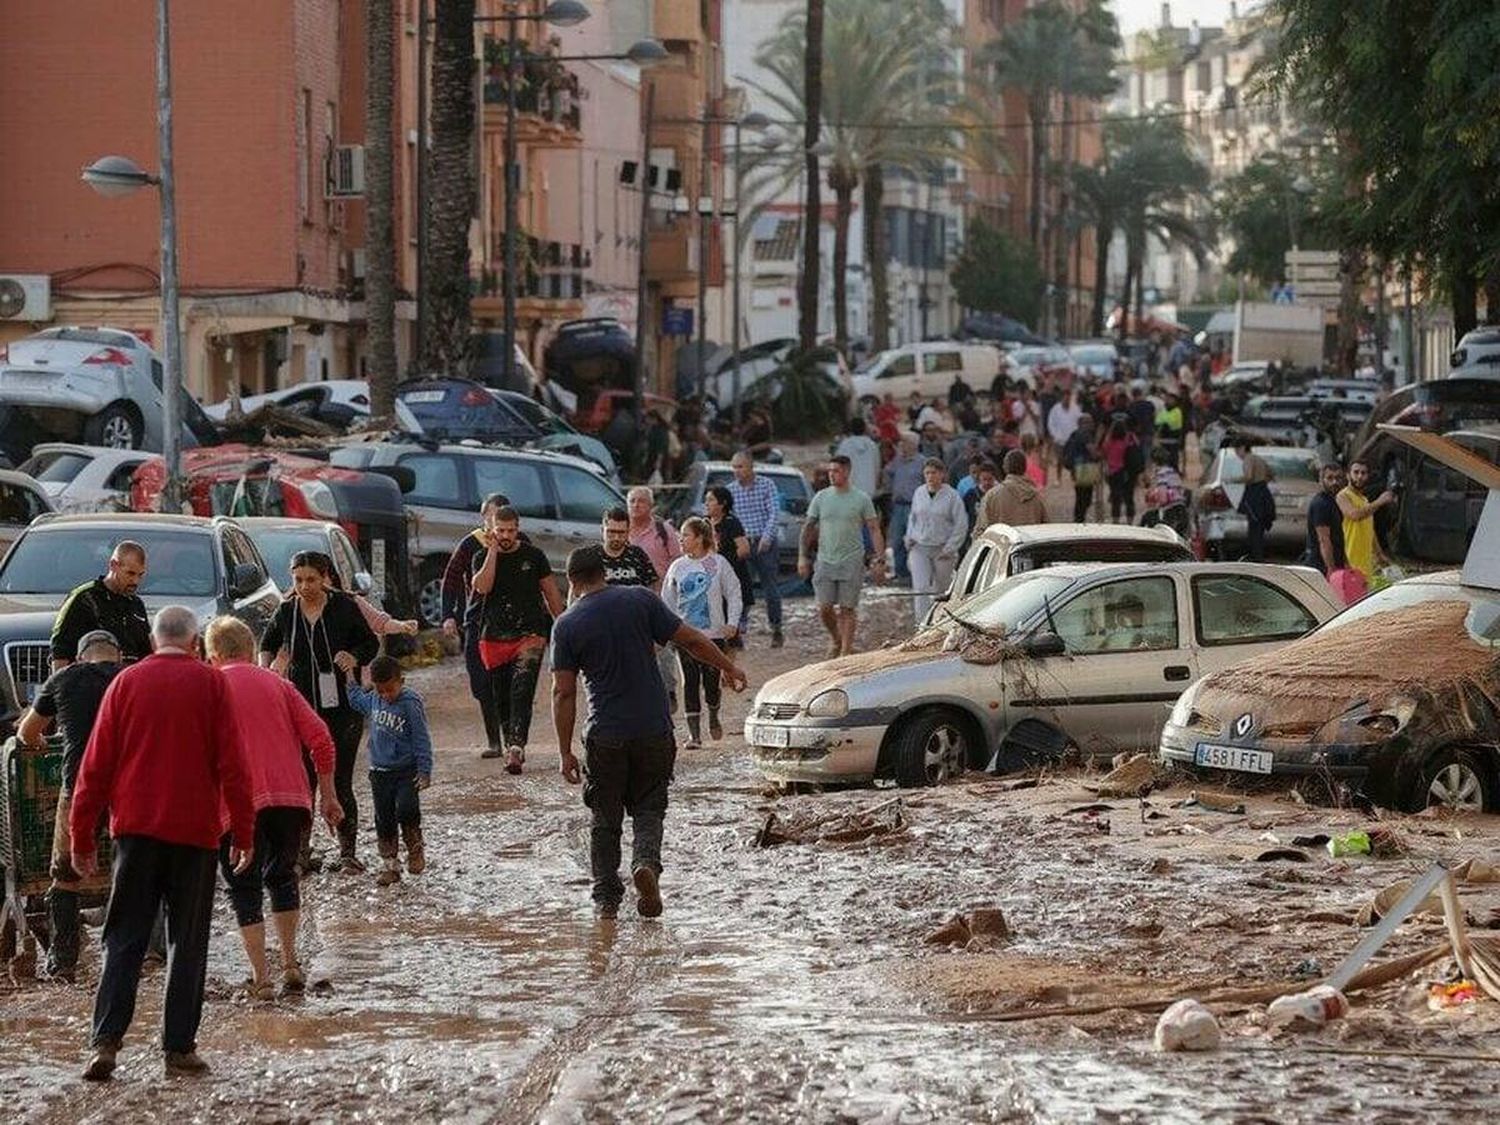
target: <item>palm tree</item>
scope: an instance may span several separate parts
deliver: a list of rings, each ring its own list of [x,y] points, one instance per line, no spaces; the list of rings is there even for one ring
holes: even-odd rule
[[[865,251],[873,289],[875,347],[885,347],[889,336],[888,282],[882,211],[885,166],[924,169],[958,153],[947,130],[903,127],[943,112],[938,103],[951,84],[951,76],[932,68],[934,50],[940,50],[951,29],[927,7],[911,9],[856,0],[828,0],[825,16],[824,43],[825,66],[823,96],[825,113],[816,143],[828,153],[828,185],[836,197],[832,272],[836,346],[843,351],[848,341],[847,272],[850,228],[856,192],[863,188]],[[805,118],[800,65],[804,29],[795,18],[761,46],[756,61],[774,81],[757,87],[775,106],[778,114],[798,121]],[[796,171],[770,156],[750,159],[762,190],[783,191],[795,179]]]
[[[816,343],[819,300],[821,203],[819,180],[819,159],[816,146],[820,130],[823,85],[824,51],[824,0],[807,0],[803,56],[804,124],[804,156],[806,167],[806,201],[804,231],[803,272],[799,289],[799,339],[802,350],[811,349]]]
[[[395,26],[393,6],[388,0],[365,0],[367,67],[365,99],[366,274],[365,291],[371,412],[378,419],[393,415],[397,364],[395,333],[395,253],[392,131],[393,127]]]
[[[429,322],[424,328],[424,354],[418,359],[425,370],[436,373],[462,373],[467,367],[470,321],[469,230],[474,211],[475,188],[472,149],[475,121],[474,76],[474,30],[475,0],[436,0],[431,71],[431,139],[426,280],[428,292],[425,305]]]

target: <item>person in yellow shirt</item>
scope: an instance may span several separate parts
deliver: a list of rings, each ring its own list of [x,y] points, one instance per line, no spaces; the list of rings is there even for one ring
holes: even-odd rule
[[[1371,477],[1369,467],[1364,461],[1356,460],[1350,463],[1347,485],[1335,497],[1343,519],[1343,531],[1346,557],[1350,566],[1362,572],[1368,582],[1375,578],[1378,568],[1384,560],[1377,540],[1373,518],[1377,512],[1395,502],[1395,495],[1388,489],[1371,502],[1365,492]]]

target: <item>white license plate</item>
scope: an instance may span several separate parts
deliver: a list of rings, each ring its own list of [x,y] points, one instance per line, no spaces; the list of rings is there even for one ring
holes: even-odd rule
[[[790,731],[786,728],[762,725],[754,728],[751,741],[753,745],[766,746],[776,748],[788,748],[790,739]]]
[[[1272,771],[1273,757],[1271,752],[1232,746],[1204,743],[1198,743],[1195,753],[1195,763],[1200,766],[1269,775]]]
[[[429,404],[442,402],[446,396],[446,392],[442,390],[431,390],[427,391],[413,391],[402,395],[400,400],[406,403]]]

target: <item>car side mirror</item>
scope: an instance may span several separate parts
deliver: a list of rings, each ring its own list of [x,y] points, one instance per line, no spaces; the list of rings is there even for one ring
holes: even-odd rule
[[[240,563],[235,566],[230,587],[231,594],[237,598],[248,596],[258,590],[263,583],[264,578],[260,569],[251,563]]]
[[[353,592],[359,595],[368,597],[374,589],[373,579],[370,573],[363,571],[355,572],[352,580]]]
[[[1064,640],[1054,632],[1041,632],[1026,638],[1022,645],[1023,651],[1029,656],[1035,658],[1041,658],[1065,655],[1067,650]]]

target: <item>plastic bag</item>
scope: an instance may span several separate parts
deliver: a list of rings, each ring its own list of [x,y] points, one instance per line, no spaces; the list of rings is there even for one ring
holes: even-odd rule
[[[1351,567],[1347,567],[1331,571],[1328,575],[1329,584],[1346,607],[1363,598],[1368,592],[1368,587],[1363,573]]]
[[[1188,998],[1174,1003],[1160,1017],[1154,1033],[1154,1045],[1158,1051],[1197,1051],[1217,1049],[1220,1043],[1220,1029],[1214,1014],[1196,999]]]

